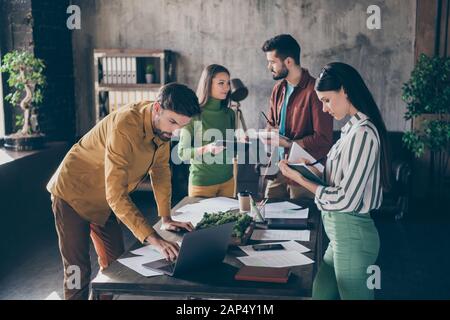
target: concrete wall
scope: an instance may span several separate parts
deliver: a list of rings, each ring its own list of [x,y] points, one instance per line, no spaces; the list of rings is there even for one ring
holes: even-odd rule
[[[90,0],[76,0],[72,2],[80,6],[82,19],[81,29],[73,32],[74,67],[77,113],[77,129],[79,134],[85,133],[94,124],[92,50],[96,48],[132,48],[171,49],[178,53],[177,73],[178,81],[195,88],[203,66],[212,63],[219,63],[228,67],[233,77],[241,78],[250,90],[249,97],[241,104],[249,127],[262,127],[264,123],[257,111],[267,109],[269,95],[274,83],[266,67],[265,54],[259,49],[266,39],[280,33],[291,33],[302,45],[302,65],[316,76],[326,62],[339,61],[350,63],[360,71],[381,108],[389,130],[403,130],[407,127],[403,119],[404,105],[401,100],[401,85],[408,79],[414,60],[415,16],[416,0],[395,0],[385,1],[363,0],[358,1],[328,0],[301,1],[287,0]],[[381,7],[382,30],[370,30],[366,28],[367,8],[371,3]]]

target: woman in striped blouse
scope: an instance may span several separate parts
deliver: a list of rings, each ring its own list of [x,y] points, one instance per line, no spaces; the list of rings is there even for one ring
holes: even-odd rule
[[[279,165],[281,171],[285,176],[306,188],[315,194],[315,203],[321,211],[324,227],[330,242],[313,284],[313,299],[374,299],[374,291],[367,286],[368,267],[375,263],[379,250],[379,235],[370,214],[371,210],[378,209],[382,201],[382,190],[389,187],[389,166],[386,129],[378,108],[371,94],[360,75],[353,67],[343,63],[330,63],[324,67],[315,87],[318,97],[323,103],[323,111],[329,113],[338,121],[349,115],[350,119],[342,129],[341,137],[331,149],[327,156],[327,160],[323,176],[326,186],[320,186],[308,180],[296,171],[289,168],[285,159]]]

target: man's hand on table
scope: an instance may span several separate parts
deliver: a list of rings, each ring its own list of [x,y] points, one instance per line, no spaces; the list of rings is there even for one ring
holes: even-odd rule
[[[174,242],[167,241],[162,238],[155,232],[149,236],[145,239],[145,242],[154,246],[163,254],[166,260],[173,261],[177,258],[180,249],[177,243],[172,243]]]
[[[170,216],[168,217],[162,217],[161,226],[161,230],[173,231],[177,232],[181,230],[182,229],[184,229],[190,232],[194,230],[194,227],[191,222],[186,222],[176,221],[172,220]]]
[[[170,261],[174,261],[177,257],[180,249],[177,243],[170,242],[165,240],[155,232],[151,235],[146,238],[145,242],[154,246],[163,254],[166,259]],[[173,221],[170,216],[168,217],[163,217],[161,223],[161,230],[178,231],[184,229],[191,232],[194,228],[191,222]]]

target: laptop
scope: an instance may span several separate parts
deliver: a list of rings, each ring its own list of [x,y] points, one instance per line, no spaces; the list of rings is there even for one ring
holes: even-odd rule
[[[193,231],[185,234],[182,242],[177,260],[173,262],[162,259],[144,264],[143,266],[154,271],[158,271],[170,276],[175,276],[207,267],[209,267],[214,264],[218,264],[222,262],[226,254],[229,244],[235,222],[232,222],[221,225]]]

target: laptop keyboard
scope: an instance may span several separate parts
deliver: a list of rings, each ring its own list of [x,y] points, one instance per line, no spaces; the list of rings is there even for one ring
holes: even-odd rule
[[[175,264],[176,263],[171,263],[167,265],[161,267],[160,270],[162,270],[168,272],[172,272],[174,270]]]
[[[162,259],[158,261],[161,265],[158,266],[158,269],[169,272],[172,272],[175,266],[176,262],[177,261],[170,261],[163,259]]]

